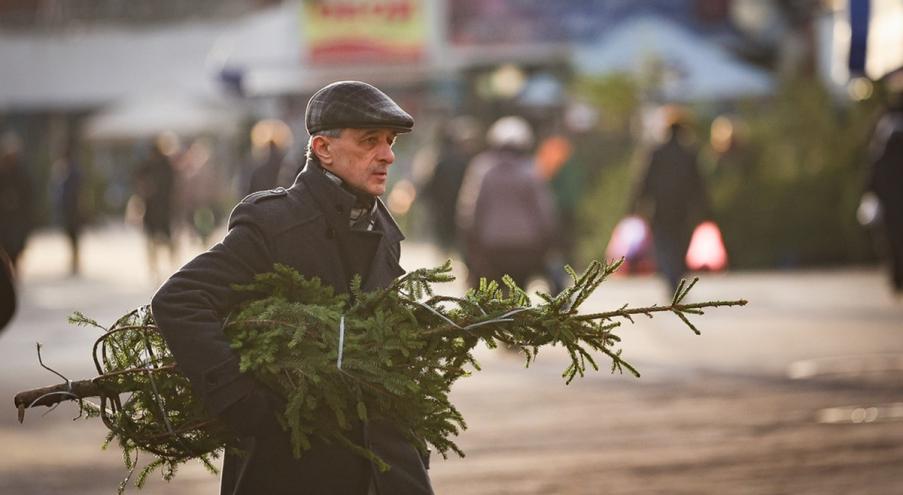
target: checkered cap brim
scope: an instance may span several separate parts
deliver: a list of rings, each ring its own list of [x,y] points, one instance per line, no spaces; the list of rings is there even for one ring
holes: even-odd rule
[[[414,123],[413,118],[384,93],[372,85],[357,81],[339,81],[326,86],[315,93],[308,102],[305,118],[307,130],[311,134],[325,130],[347,128],[387,128],[403,132],[411,132]]]

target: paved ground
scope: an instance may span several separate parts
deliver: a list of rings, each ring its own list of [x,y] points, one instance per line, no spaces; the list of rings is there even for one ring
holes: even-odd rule
[[[565,357],[551,349],[529,370],[515,354],[481,351],[484,370],[458,384],[453,396],[471,426],[458,440],[468,457],[445,460],[435,454],[431,473],[437,493],[468,495],[511,494],[903,494],[903,303],[888,296],[882,275],[872,268],[831,271],[747,273],[703,277],[694,298],[749,298],[751,305],[742,309],[714,310],[697,321],[704,335],[694,337],[674,318],[643,319],[623,329],[625,353],[644,374],[641,379],[597,373],[566,387],[560,377]],[[104,323],[148,300],[156,285],[146,268],[141,237],[123,226],[110,226],[85,238],[84,276],[67,278],[63,237],[50,233],[39,234],[32,243],[23,267],[22,306],[16,319],[0,338],[0,394],[9,406],[0,416],[0,494],[111,494],[124,473],[117,448],[100,451],[104,428],[95,421],[72,423],[75,408],[66,404],[45,417],[32,410],[23,425],[17,424],[11,398],[19,390],[56,382],[56,377],[38,367],[33,343],[43,342],[45,362],[73,379],[90,376],[89,351],[95,332],[66,326],[64,318],[76,308]],[[644,277],[613,279],[589,303],[587,311],[661,302],[665,294],[657,279]],[[217,479],[196,466],[187,466],[171,484],[154,479],[140,494],[217,494]],[[408,268],[437,264],[442,258],[427,245],[409,245],[404,263]],[[185,259],[198,249],[185,247],[179,259]]]

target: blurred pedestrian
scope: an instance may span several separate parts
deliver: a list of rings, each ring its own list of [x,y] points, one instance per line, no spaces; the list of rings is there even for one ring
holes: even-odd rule
[[[174,189],[176,179],[170,156],[178,145],[173,135],[163,134],[156,138],[147,158],[135,172],[135,192],[143,203],[143,213],[142,222],[147,241],[149,270],[154,280],[159,280],[158,251],[161,247],[167,250],[171,266],[175,261],[175,247],[172,232]]]
[[[522,117],[508,116],[500,119],[491,126],[487,134],[488,150],[476,156],[468,167],[459,195],[458,223],[466,245],[465,258],[468,266],[470,283],[475,286],[482,277],[497,281],[506,273],[523,289],[531,276],[545,276],[545,260],[555,234],[555,215],[552,195],[544,181],[539,177],[530,152],[535,139],[528,123]]]
[[[251,132],[253,168],[246,193],[250,194],[259,191],[272,189],[278,186],[289,187],[293,182],[299,167],[286,158],[293,141],[293,137],[288,125],[277,119],[267,119],[256,123]]]
[[[33,188],[31,178],[21,161],[21,154],[22,142],[18,135],[10,131],[0,137],[0,246],[7,254],[15,271],[18,264],[21,254],[25,249],[27,238],[32,228],[33,216]]]
[[[266,150],[263,154],[263,158],[254,168],[251,175],[249,186],[246,192],[248,194],[259,191],[271,189],[279,185],[279,177],[284,163],[285,153],[276,143],[271,141],[266,146]]]
[[[649,219],[658,271],[663,275],[672,291],[676,288],[687,270],[685,258],[695,226],[710,216],[708,194],[698,166],[698,150],[691,142],[682,110],[669,107],[667,117],[668,127],[666,141],[652,151],[648,166],[632,202],[634,211]]]
[[[82,175],[73,144],[67,144],[61,156],[52,166],[51,177],[52,194],[56,216],[68,239],[70,248],[70,274],[74,276],[78,275],[80,271],[80,261],[79,240],[85,218],[82,196]]]
[[[15,284],[12,264],[4,250],[0,247],[0,332],[9,322],[15,313],[16,307],[16,297]]]
[[[876,196],[880,206],[881,218],[884,226],[892,287],[897,293],[903,293],[903,92],[892,96],[892,100],[886,112],[879,121],[874,132],[870,148],[871,156],[871,170],[866,188]]]
[[[582,115],[575,115],[574,111],[568,110],[557,129],[544,139],[537,148],[536,163],[539,174],[548,184],[555,200],[557,234],[554,243],[555,256],[547,267],[549,280],[553,281],[553,291],[557,292],[564,288],[569,277],[562,267],[566,264],[574,266],[576,262],[575,251],[577,232],[577,214],[584,194],[590,158],[580,148],[584,143],[577,139],[581,134],[585,134],[594,123]]]
[[[573,252],[576,224],[576,212],[580,197],[581,181],[581,167],[573,158],[573,142],[566,133],[555,133],[544,139],[538,147],[536,155],[537,172],[548,185],[555,202],[557,235],[555,236],[553,260],[549,262],[546,268],[548,278],[552,285],[552,292],[559,292],[566,282],[567,274],[563,268],[564,264],[574,265]]]
[[[175,165],[178,181],[178,208],[183,214],[182,220],[187,224],[190,232],[203,248],[209,247],[209,240],[223,213],[221,206],[224,190],[219,174],[212,161],[212,145],[207,139],[196,139],[179,158]]]
[[[440,132],[440,141],[436,158],[431,175],[423,186],[422,193],[429,203],[431,223],[439,247],[446,251],[457,249],[457,230],[455,221],[457,209],[457,200],[467,167],[478,150],[480,126],[476,119],[469,116],[459,116],[450,120]]]

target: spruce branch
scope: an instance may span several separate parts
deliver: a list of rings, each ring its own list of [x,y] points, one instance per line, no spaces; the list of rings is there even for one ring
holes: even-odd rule
[[[350,433],[358,422],[391,421],[422,451],[431,445],[444,457],[451,453],[465,455],[452,439],[468,426],[449,396],[453,383],[481,368],[473,353],[479,344],[491,348],[503,345],[521,349],[528,367],[544,346],[563,346],[570,360],[561,375],[566,383],[600,368],[600,358],[610,360],[610,372],[640,374],[623,356],[616,330],[635,316],[671,312],[698,334],[688,315],[701,315],[703,309],[746,305],[746,300],[683,303],[696,281],[680,284],[668,306],[631,307],[626,304],[615,310],[581,315],[577,311],[603,282],[621,266],[621,260],[592,263],[580,274],[566,266],[572,284],[557,294],[538,293],[537,304],[508,275],[498,281],[484,280],[460,297],[434,295],[434,284],[454,281],[450,261],[438,267],[417,269],[401,277],[386,289],[363,293],[359,277],[353,281],[349,294],[337,294],[318,279],[307,279],[283,264],[235,289],[253,296],[226,319],[223,329],[240,358],[240,370],[253,375],[284,399],[276,419],[290,438],[294,456],[304,456],[315,438],[342,445],[385,470],[390,467],[365,445],[356,444]],[[171,480],[180,464],[196,459],[213,471],[212,462],[235,437],[214,418],[207,417],[203,406],[191,393],[190,383],[180,372],[147,307],[141,307],[116,320],[95,343],[92,354],[98,377],[19,393],[14,400],[22,418],[26,407],[55,404],[63,400],[98,397],[101,404],[83,403],[88,416],[99,416],[109,430],[105,444],[118,443],[129,475],[120,487],[125,488],[137,468],[139,451],[153,456],[134,478],[139,487],[153,471]],[[71,318],[76,324],[100,327],[97,323],[78,313]]]

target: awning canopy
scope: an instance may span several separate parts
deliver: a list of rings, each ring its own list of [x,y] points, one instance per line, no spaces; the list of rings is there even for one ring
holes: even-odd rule
[[[107,107],[89,118],[84,128],[84,138],[94,141],[102,141],[150,138],[164,132],[169,131],[184,137],[204,135],[217,135],[230,134],[237,131],[242,115],[238,107],[232,107],[228,102],[203,100],[186,95],[162,94],[138,96],[123,100]]]
[[[740,61],[718,45],[701,37],[673,22],[659,16],[640,16],[626,20],[594,43],[579,47],[574,51],[573,60],[578,70],[586,74],[599,75],[614,73],[628,73],[640,78],[656,77],[662,98],[671,101],[689,101],[730,99],[769,94],[773,90],[774,82],[767,72]]]
[[[224,28],[212,25],[191,25],[136,33],[120,29],[81,34],[73,33],[50,35],[0,33],[0,60],[4,69],[0,72],[0,109],[82,109],[107,104],[132,94],[174,90],[184,93],[212,94],[218,91],[215,75],[206,63],[208,54]]]
[[[119,101],[137,94],[176,94],[212,97],[224,93],[223,70],[234,65],[262,67],[297,65],[300,59],[297,29],[297,7],[289,1],[283,6],[263,10],[239,19],[210,22],[197,21],[149,28],[94,26],[89,29],[49,33],[43,32],[0,31],[0,110],[89,109]]]

